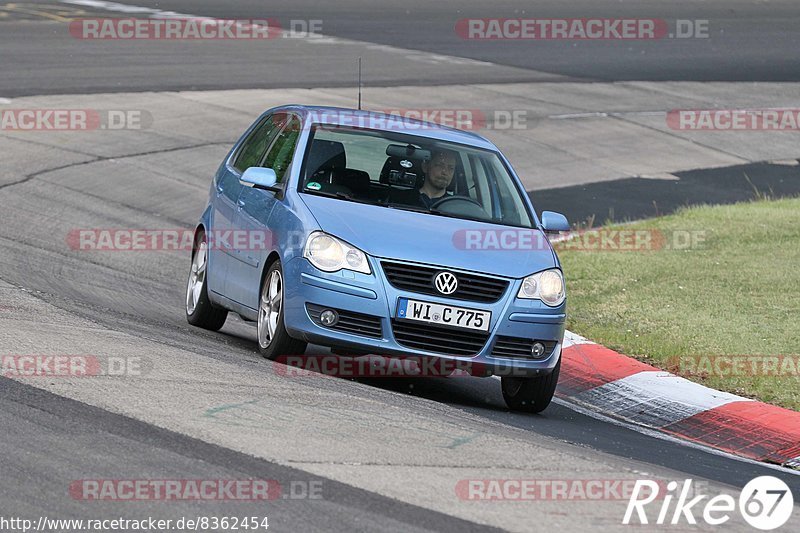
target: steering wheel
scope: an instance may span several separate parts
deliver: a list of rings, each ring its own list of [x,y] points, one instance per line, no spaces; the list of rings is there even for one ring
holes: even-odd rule
[[[436,210],[451,214],[469,216],[489,219],[491,218],[480,203],[471,198],[463,196],[445,196],[431,205],[431,210]]]

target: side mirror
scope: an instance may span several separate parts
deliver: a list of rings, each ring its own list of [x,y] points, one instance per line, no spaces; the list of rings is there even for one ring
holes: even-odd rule
[[[562,231],[570,231],[570,226],[565,216],[559,213],[548,211],[544,211],[542,214],[541,221],[544,231],[548,233],[554,233]]]
[[[248,187],[272,191],[279,191],[282,189],[277,184],[277,177],[275,172],[273,169],[261,167],[249,167],[243,173],[239,180],[241,184]]]

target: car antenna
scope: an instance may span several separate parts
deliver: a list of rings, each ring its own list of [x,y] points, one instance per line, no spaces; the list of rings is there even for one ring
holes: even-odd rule
[[[358,59],[358,110],[361,110],[362,108],[361,102],[362,98],[361,91],[362,91],[361,72],[361,62],[362,58],[360,56]]]

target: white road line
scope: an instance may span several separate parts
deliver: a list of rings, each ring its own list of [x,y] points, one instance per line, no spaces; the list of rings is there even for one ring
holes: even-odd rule
[[[10,99],[0,97],[0,105],[7,105],[12,103],[12,100]]]
[[[587,118],[603,118],[612,117],[635,116],[665,116],[667,111],[631,111],[629,112],[590,112],[566,114],[550,115],[546,118],[556,120],[563,120]]]
[[[130,14],[148,14],[153,18],[201,18],[194,15],[177,13],[173,11],[167,11],[155,8],[136,6],[114,2],[99,0],[59,0],[63,3],[99,9],[114,12]]]
[[[651,111],[632,111],[610,112],[588,112],[548,115],[547,118],[553,120],[565,120],[589,118],[599,118],[637,116],[666,116],[669,111],[660,111],[655,110]],[[759,111],[766,110],[783,110],[796,108],[796,104],[786,106],[776,107],[758,108]],[[753,112],[755,109],[739,109],[735,110],[724,110],[726,111],[746,113]]]

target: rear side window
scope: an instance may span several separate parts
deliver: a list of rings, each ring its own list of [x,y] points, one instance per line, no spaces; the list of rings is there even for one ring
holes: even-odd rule
[[[355,138],[351,135],[337,131],[331,131],[321,128],[315,130],[314,140],[329,141],[340,143],[344,147],[346,167],[364,171],[368,173],[372,181],[378,181],[387,158],[386,152],[387,140],[378,136],[373,137],[367,136]],[[315,169],[307,169],[313,174]]]
[[[259,166],[264,155],[268,147],[285,122],[287,117],[283,114],[278,114],[265,117],[244,141],[232,165],[238,172],[243,173],[247,168]]]
[[[297,117],[292,117],[287,124],[281,131],[270,148],[261,166],[275,170],[278,183],[283,183],[288,176],[288,171],[291,165],[301,128],[301,123]]]

